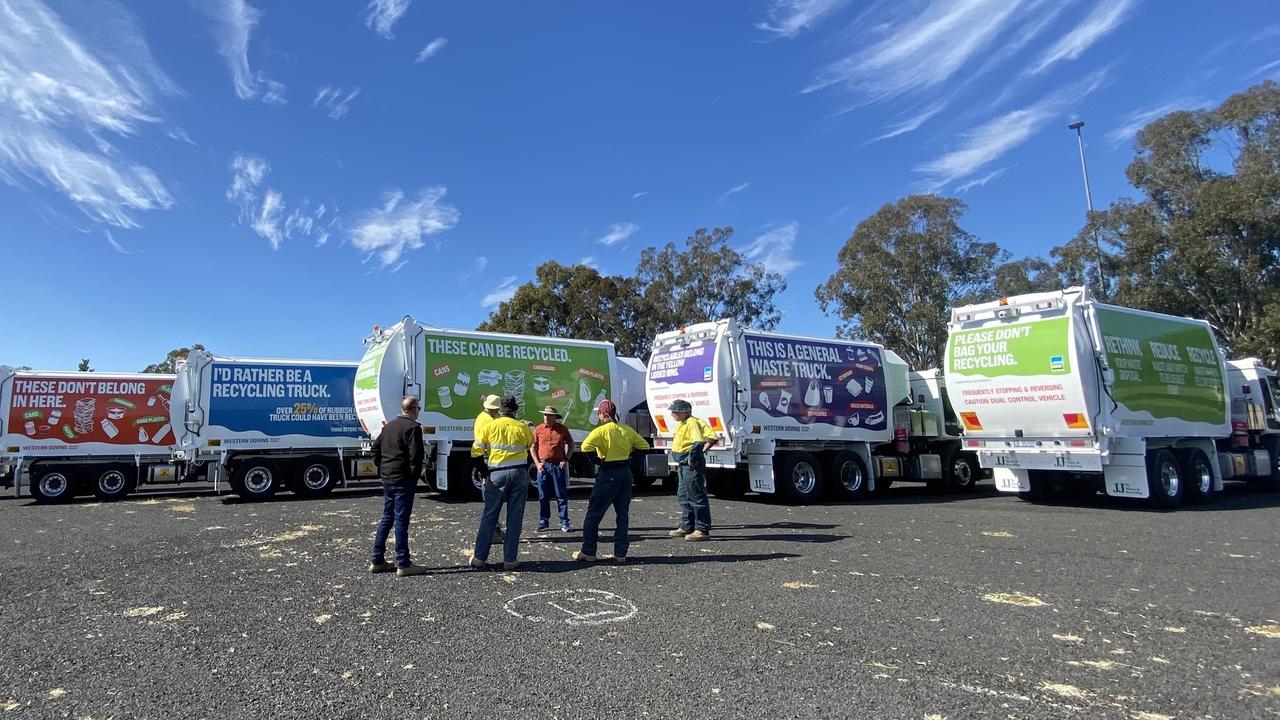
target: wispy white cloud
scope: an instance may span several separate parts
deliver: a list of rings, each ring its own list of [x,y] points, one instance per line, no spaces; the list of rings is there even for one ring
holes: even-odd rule
[[[988,183],[1006,172],[1014,166],[1006,166],[991,172],[981,177],[966,182],[956,187],[956,192],[963,194],[974,188],[984,186]]]
[[[1280,59],[1267,63],[1258,67],[1249,77],[1255,77],[1269,74],[1278,69],[1280,69]]]
[[[585,256],[578,261],[578,264],[597,270],[599,270],[598,260],[593,256]]]
[[[105,235],[111,248],[119,254],[128,255],[132,254],[129,250],[125,249],[120,243],[115,240],[110,230],[105,230]]]
[[[946,101],[938,101],[929,105],[917,113],[903,120],[891,124],[886,127],[887,132],[870,140],[865,144],[869,144],[912,132],[918,129],[935,116],[942,112],[946,106]]]
[[[273,189],[268,189],[251,226],[255,233],[267,240],[273,250],[278,250],[280,245],[284,238],[281,221],[284,209],[283,194]]]
[[[482,297],[481,306],[487,308],[492,308],[503,302],[510,300],[514,295],[519,287],[516,284],[517,278],[514,276],[506,276],[501,281],[498,286]]]
[[[598,239],[597,243],[607,246],[612,246],[624,241],[633,235],[639,230],[639,226],[633,223],[625,222],[612,224],[609,232]]]
[[[230,168],[233,172],[232,181],[226,192],[227,201],[235,203],[245,212],[256,203],[259,188],[270,171],[270,167],[266,160],[258,156],[242,153],[238,153],[233,156]]]
[[[433,40],[421,49],[416,57],[415,63],[422,63],[438,54],[447,45],[447,38],[440,37]]]
[[[766,12],[767,19],[756,24],[757,28],[778,37],[793,38],[803,29],[812,28],[816,23],[847,5],[848,0],[771,0]]]
[[[468,282],[474,277],[479,276],[488,267],[489,261],[486,256],[478,256],[473,259],[473,270],[458,274],[458,284],[462,285]]]
[[[1028,19],[1047,0],[929,0],[922,11],[912,4],[898,3],[887,4],[885,12],[861,19],[852,42],[857,51],[825,67],[803,91],[809,92],[837,85],[845,87],[875,102],[905,94],[946,86],[962,68],[987,56],[1001,39]]]
[[[733,196],[748,189],[750,185],[750,182],[744,182],[727,190],[719,196],[716,202],[717,205],[724,203]]]
[[[793,253],[799,230],[799,223],[792,222],[769,229],[740,251],[751,262],[762,264],[767,271],[779,273],[786,276],[803,264],[795,258]]]
[[[935,159],[917,166],[916,170],[925,174],[929,188],[935,190],[969,177],[1023,143],[1034,134],[1045,127],[1049,120],[1064,113],[1072,103],[1076,102],[1107,82],[1107,73],[1105,69],[1094,73],[1079,82],[1053,93],[1030,105],[1003,114],[964,134],[960,146]]]
[[[404,15],[408,10],[411,0],[370,0],[364,12],[364,19],[367,26],[372,30],[385,38],[390,39],[394,36],[392,32],[394,26]]]
[[[173,200],[153,169],[126,160],[112,143],[114,137],[136,136],[144,127],[161,122],[155,102],[156,96],[177,90],[155,63],[133,19],[113,4],[89,5],[92,31],[82,37],[40,0],[8,0],[0,3],[0,181],[24,190],[30,182],[60,193],[93,220],[122,228],[137,227],[136,213],[171,207]]]
[[[648,191],[642,191],[640,192],[636,192],[631,195],[631,199],[635,200],[650,194]]]
[[[1076,59],[1090,47],[1117,28],[1125,19],[1134,5],[1134,0],[1101,0],[1084,20],[1064,36],[1044,51],[1029,70],[1029,74],[1039,74],[1061,61]]]
[[[231,72],[235,93],[241,100],[258,100],[270,104],[285,104],[285,85],[269,78],[261,71],[253,72],[248,61],[248,51],[251,34],[263,15],[261,11],[249,5],[243,0],[203,0],[200,5],[215,22],[219,51],[226,61]]]
[[[1211,102],[1202,98],[1179,98],[1159,105],[1143,109],[1136,110],[1125,115],[1119,121],[1119,125],[1104,135],[1105,140],[1114,147],[1132,140],[1143,127],[1160,117],[1178,110],[1198,109],[1210,106]]]
[[[460,218],[459,210],[441,202],[447,190],[443,186],[424,187],[413,200],[406,201],[403,191],[393,190],[386,193],[382,207],[366,211],[350,231],[350,238],[353,245],[371,258],[376,256],[381,267],[385,268],[398,262],[404,252],[421,248],[427,237],[441,233],[455,227]]]
[[[332,119],[339,119],[348,112],[350,103],[361,93],[362,88],[358,86],[348,92],[341,87],[323,86],[318,89],[317,94],[313,102],[313,107],[323,106],[328,109],[327,115]]]
[[[474,259],[473,263],[476,273],[482,273],[487,268],[489,261],[487,257],[483,256],[478,256]]]

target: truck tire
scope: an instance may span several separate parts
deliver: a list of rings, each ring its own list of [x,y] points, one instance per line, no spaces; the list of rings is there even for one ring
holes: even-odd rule
[[[1213,490],[1213,476],[1212,467],[1208,458],[1202,450],[1196,448],[1182,449],[1176,453],[1182,475],[1185,480],[1183,492],[1183,499],[1189,503],[1201,504],[1209,502],[1212,498]]]
[[[448,487],[446,491],[446,496],[459,500],[473,500],[481,498],[480,479],[471,466],[469,452],[457,452],[450,455],[447,471],[448,475]]]
[[[1184,489],[1183,473],[1173,452],[1163,448],[1147,453],[1147,473],[1149,489],[1149,504],[1154,508],[1167,510],[1177,508],[1182,500]]]
[[[783,500],[790,503],[808,503],[817,501],[821,496],[823,488],[823,475],[821,466],[811,453],[799,451],[784,451],[775,455],[775,471],[776,485]]]
[[[852,451],[840,451],[832,455],[828,468],[828,475],[831,488],[836,497],[842,500],[855,501],[865,499],[869,494],[870,476],[861,457]]]
[[[290,489],[296,494],[308,497],[317,497],[331,493],[340,481],[340,470],[333,459],[320,456],[312,456],[291,464],[288,469],[291,476]]]
[[[947,489],[956,492],[971,492],[975,490],[977,482],[980,476],[980,469],[976,458],[973,454],[957,450],[945,458],[945,462],[943,470]]]
[[[123,464],[112,464],[99,467],[90,472],[93,479],[93,493],[100,501],[114,501],[123,499],[136,489],[136,468]]]
[[[258,501],[268,499],[277,492],[281,484],[281,473],[276,463],[265,459],[250,459],[237,462],[233,468],[230,481],[233,489],[243,499],[249,501]]]
[[[36,502],[42,504],[49,504],[65,502],[71,499],[77,492],[79,479],[74,468],[62,466],[39,466],[32,474],[32,479],[30,489],[32,495]]]

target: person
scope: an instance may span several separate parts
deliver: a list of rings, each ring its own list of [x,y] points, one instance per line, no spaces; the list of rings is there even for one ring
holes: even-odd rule
[[[567,533],[572,532],[568,511],[567,485],[569,460],[573,452],[574,442],[569,430],[562,422],[562,417],[555,407],[547,405],[542,412],[544,422],[533,430],[534,443],[531,449],[531,455],[537,471],[537,486],[539,501],[539,520],[536,531],[544,531],[549,528],[550,494],[554,492],[557,504],[561,531]]]
[[[500,400],[499,417],[486,424],[473,444],[471,452],[475,470],[481,475],[484,508],[472,555],[469,559],[471,567],[482,568],[486,566],[490,548],[494,541],[494,530],[504,503],[507,509],[507,529],[503,545],[504,569],[513,570],[519,566],[518,553],[524,509],[528,491],[527,459],[533,442],[532,433],[527,425],[516,418],[519,408],[517,400],[511,396],[505,396]]]
[[[688,541],[704,541],[710,539],[711,523],[710,504],[706,486],[705,453],[719,441],[719,434],[704,421],[693,416],[691,403],[682,399],[677,399],[670,404],[669,409],[677,424],[672,444],[672,455],[677,464],[678,479],[677,500],[681,509],[680,526],[668,534],[673,537],[682,537]]]
[[[609,507],[614,507],[616,519],[614,538],[614,558],[617,563],[626,562],[628,549],[629,513],[633,481],[630,465],[630,457],[633,451],[650,449],[648,443],[631,428],[617,422],[618,412],[615,404],[606,398],[596,409],[602,423],[588,434],[581,446],[584,452],[595,452],[601,461],[593,489],[583,527],[583,541],[581,549],[571,555],[575,561],[595,562],[598,542],[599,525]]]
[[[485,426],[498,416],[500,399],[499,395],[487,394],[481,396],[482,408],[473,425],[473,443]],[[495,525],[494,531],[493,542],[503,542],[504,536],[504,531],[500,522]]]
[[[408,533],[416,485],[421,474],[424,460],[424,446],[421,426],[416,422],[421,408],[416,397],[409,396],[402,399],[401,414],[384,425],[378,438],[372,445],[373,459],[383,484],[384,502],[382,518],[376,530],[371,556],[370,573],[395,572],[397,576],[424,575],[426,569],[411,562]],[[386,541],[394,524],[396,563],[387,562],[385,558]]]

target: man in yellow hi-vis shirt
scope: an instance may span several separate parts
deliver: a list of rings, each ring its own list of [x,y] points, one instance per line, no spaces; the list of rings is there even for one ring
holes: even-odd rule
[[[710,537],[711,519],[705,472],[706,463],[704,453],[719,441],[719,434],[704,421],[692,416],[692,406],[687,400],[678,399],[671,403],[669,409],[677,424],[672,445],[672,455],[677,464],[678,480],[677,499],[682,512],[680,527],[668,533],[673,537],[683,537],[688,541],[705,541]]]
[[[488,394],[481,396],[482,409],[473,424],[473,441],[478,438],[483,428],[498,416],[500,399],[498,395]],[[495,527],[493,542],[504,542],[504,532],[500,521]]]
[[[600,463],[583,527],[583,543],[581,549],[572,554],[572,559],[589,562],[595,561],[598,542],[599,525],[609,507],[614,507],[616,519],[614,538],[614,560],[625,563],[629,546],[629,505],[631,500],[633,480],[630,465],[630,457],[633,451],[650,449],[648,443],[631,428],[618,423],[618,410],[611,400],[603,400],[597,409],[601,424],[590,432],[581,445],[582,451],[596,453]]]
[[[486,566],[498,518],[504,503],[507,507],[507,530],[504,541],[504,569],[511,570],[519,566],[518,549],[529,482],[527,470],[529,451],[534,439],[527,424],[514,418],[520,409],[517,400],[511,396],[504,396],[499,403],[499,417],[486,424],[477,435],[471,451],[475,469],[483,479],[482,486],[484,509],[476,539],[473,553],[469,560],[471,567],[482,568]]]

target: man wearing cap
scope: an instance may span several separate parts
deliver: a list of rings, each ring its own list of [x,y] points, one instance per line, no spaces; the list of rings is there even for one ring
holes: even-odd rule
[[[500,396],[492,394],[481,395],[482,410],[475,420],[473,427],[473,441],[479,437],[480,433],[485,426],[498,416]],[[504,532],[500,522],[495,526],[493,542],[503,542]]]
[[[616,519],[614,538],[614,560],[625,563],[629,544],[629,505],[631,500],[633,480],[630,465],[630,457],[633,451],[650,449],[648,443],[631,428],[618,423],[617,407],[611,400],[603,400],[597,409],[601,424],[591,431],[582,443],[583,452],[595,452],[601,461],[591,496],[583,528],[583,543],[581,549],[572,554],[572,559],[588,562],[595,561],[598,542],[599,525],[609,507],[614,507]]]
[[[544,422],[533,430],[534,443],[531,449],[531,455],[537,471],[537,487],[539,499],[539,520],[536,531],[546,531],[549,527],[550,493],[554,491],[558,509],[561,531],[567,533],[572,531],[568,514],[567,484],[569,459],[573,451],[573,439],[568,429],[564,425],[559,411],[554,406],[546,406],[542,412]]]
[[[687,400],[677,399],[671,403],[669,409],[677,424],[672,444],[672,455],[677,464],[678,482],[677,499],[681,509],[680,526],[668,534],[673,537],[683,537],[688,541],[704,541],[710,538],[711,519],[705,472],[705,452],[719,441],[719,435],[705,421],[692,416],[692,406]]]
[[[475,469],[483,479],[482,486],[484,509],[473,552],[469,560],[471,567],[482,568],[486,566],[499,515],[505,503],[507,509],[507,530],[504,540],[504,569],[513,570],[519,566],[518,552],[524,509],[528,491],[527,461],[533,441],[532,433],[527,425],[515,417],[519,410],[518,402],[513,396],[504,396],[499,403],[499,417],[486,424],[477,436],[471,451]]]

